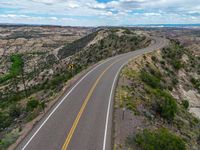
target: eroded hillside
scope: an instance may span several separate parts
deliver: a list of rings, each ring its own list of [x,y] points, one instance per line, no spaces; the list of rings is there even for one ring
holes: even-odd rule
[[[3,32],[5,37],[8,38],[7,46],[2,48],[4,51],[0,64],[1,73],[0,78],[0,137],[0,149],[5,149],[19,137],[23,137],[42,116],[43,113],[49,109],[62,93],[65,88],[69,86],[68,81],[83,70],[91,66],[99,61],[115,55],[135,50],[139,48],[146,47],[150,43],[150,39],[141,34],[140,36],[135,30],[121,29],[102,29],[89,34],[90,30],[86,28],[71,28],[67,29],[63,28],[48,29],[39,27],[36,28],[24,27],[23,28],[28,28],[24,34],[18,34],[17,30],[23,30],[21,29],[15,28],[9,32],[8,29]],[[21,41],[20,47],[16,46],[12,47],[9,43],[15,41]],[[37,50],[32,44],[28,45],[24,43],[22,41],[36,42]],[[52,30],[55,31],[48,36],[39,37],[42,35],[46,34]],[[58,31],[59,33],[62,40],[58,40],[56,34]],[[35,30],[41,30],[38,38]],[[46,43],[46,41],[53,41],[54,38],[59,41],[50,42],[51,44]],[[16,38],[16,33],[18,38],[14,40],[11,38]],[[10,49],[6,49],[6,47],[10,47]],[[40,41],[39,44],[35,41]],[[8,32],[10,34],[4,34]],[[23,40],[21,39],[23,35]]]
[[[194,44],[189,44],[185,47],[177,41],[171,40],[169,47],[152,53],[141,56],[134,60],[130,61],[128,65],[122,70],[121,76],[119,81],[116,95],[115,112],[115,121],[114,119],[115,129],[114,137],[115,139],[115,149],[150,149],[154,150],[165,149],[182,150],[186,149],[191,150],[196,150],[200,149],[200,108],[200,92],[199,90],[200,86],[199,82],[200,76],[200,57],[197,50],[194,52],[191,48]]]

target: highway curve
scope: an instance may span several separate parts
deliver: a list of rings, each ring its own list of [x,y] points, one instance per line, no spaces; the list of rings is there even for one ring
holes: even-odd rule
[[[162,38],[156,37],[152,37],[152,43],[149,47],[135,51],[113,57],[106,60],[97,65],[86,74],[70,89],[66,93],[52,108],[41,120],[18,146],[16,149],[19,150],[66,150],[110,150],[112,145],[111,142],[111,137],[113,102],[113,98],[115,87],[119,73],[122,68],[128,61],[130,59],[151,51],[163,48],[168,42],[168,40]]]

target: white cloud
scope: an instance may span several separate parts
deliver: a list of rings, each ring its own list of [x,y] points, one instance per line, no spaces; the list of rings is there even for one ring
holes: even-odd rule
[[[143,15],[148,17],[149,16],[161,16],[161,14],[159,13],[144,13]]]
[[[42,3],[46,4],[51,5],[58,3],[65,2],[62,0],[31,0],[34,2],[38,3]]]
[[[103,9],[107,8],[107,5],[103,3],[92,3],[94,4],[90,3],[87,3],[87,6],[91,8],[98,9]]]
[[[68,7],[74,9],[72,8],[77,8],[81,6],[76,2],[72,1],[69,1],[67,4]]]
[[[1,0],[0,3],[0,22],[14,22],[19,23],[20,20],[22,24],[23,23],[31,23],[31,18],[33,23],[45,23],[54,24],[52,23],[67,25],[119,25],[123,24],[156,23],[200,23],[200,1],[194,0],[113,0],[109,2],[105,3],[101,3],[94,0],[10,0],[8,3],[8,0]],[[6,11],[7,7],[9,9]]]

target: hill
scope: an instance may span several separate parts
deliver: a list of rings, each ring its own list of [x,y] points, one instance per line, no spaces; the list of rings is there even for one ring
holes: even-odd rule
[[[141,34],[140,36],[135,30],[121,29],[104,29],[96,31],[95,29],[81,28],[41,27],[11,27],[2,29],[2,40],[5,45],[0,45],[4,51],[3,56],[0,62],[0,68],[1,72],[0,79],[0,138],[0,149],[5,149],[19,137],[25,136],[27,132],[42,116],[56,101],[62,93],[69,85],[69,81],[76,75],[87,68],[90,67],[99,61],[115,55],[131,51],[140,48],[145,47],[150,43],[150,39]],[[25,31],[21,33],[22,28]]]
[[[115,130],[114,136],[115,142],[115,149],[148,149],[157,150],[161,149],[176,150],[196,150],[200,149],[200,132],[199,128],[200,124],[200,108],[199,110],[200,102],[200,86],[199,82],[200,72],[200,65],[199,44],[197,36],[199,34],[191,34],[191,31],[185,31],[180,33],[179,31],[167,30],[167,34],[165,30],[163,35],[169,35],[171,40],[170,44],[167,48],[143,55],[129,62],[129,64],[122,70],[116,94],[115,111],[115,120],[114,118]],[[195,44],[196,49],[193,48]]]

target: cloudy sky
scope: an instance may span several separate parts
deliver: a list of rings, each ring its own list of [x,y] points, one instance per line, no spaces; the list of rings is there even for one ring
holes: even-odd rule
[[[179,23],[183,24],[188,23],[200,23],[200,0],[0,0],[0,23],[14,23],[37,24],[49,24],[60,25],[83,26],[90,26],[113,25],[123,25],[146,24],[164,24]]]

